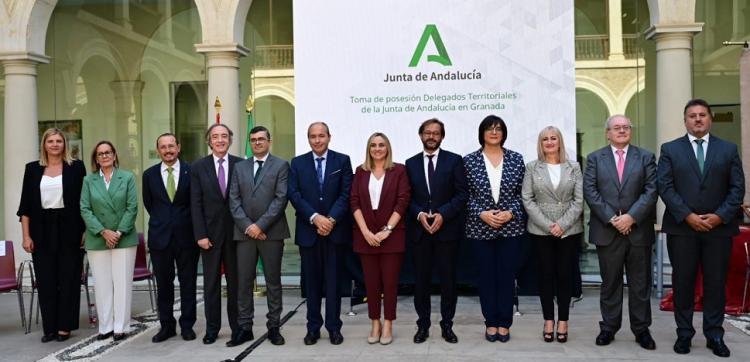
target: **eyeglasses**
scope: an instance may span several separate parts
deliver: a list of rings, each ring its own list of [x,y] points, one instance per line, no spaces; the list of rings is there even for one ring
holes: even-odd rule
[[[494,127],[490,127],[485,129],[485,132],[489,132],[500,133],[504,130],[503,129],[501,126],[496,126]]]
[[[624,125],[622,126],[615,126],[610,128],[610,130],[612,130],[616,132],[625,131],[630,131],[632,128],[632,126],[628,125]]]
[[[100,158],[110,157],[114,155],[114,152],[110,151],[103,151],[105,152],[100,152],[96,153],[96,155],[99,159]]]
[[[263,143],[267,141],[268,141],[268,139],[264,137],[259,137],[261,138],[251,138],[250,141],[251,144],[256,144]]]

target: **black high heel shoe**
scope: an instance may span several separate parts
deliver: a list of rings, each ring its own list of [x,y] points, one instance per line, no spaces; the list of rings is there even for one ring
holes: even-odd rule
[[[557,342],[562,343],[566,343],[568,339],[568,332],[563,333],[563,332],[556,331],[556,338]],[[558,323],[558,329],[559,327],[559,321]]]
[[[549,343],[554,341],[554,329],[552,331],[548,332],[546,330],[546,320],[543,329],[543,334],[542,332],[544,342],[545,342]],[[551,322],[553,322],[552,327],[554,328],[554,321]]]

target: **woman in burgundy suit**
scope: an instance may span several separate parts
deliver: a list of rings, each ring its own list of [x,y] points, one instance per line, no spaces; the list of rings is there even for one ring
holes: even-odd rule
[[[392,343],[392,321],[396,319],[396,304],[399,273],[405,248],[405,226],[402,217],[405,213],[410,199],[410,187],[405,167],[392,161],[391,145],[386,135],[378,132],[370,136],[367,143],[365,161],[356,171],[352,185],[350,201],[355,222],[353,250],[360,255],[366,286],[369,317],[372,321],[372,328],[367,342],[371,344],[378,343],[385,345]],[[381,294],[383,295],[384,322],[381,329]]]

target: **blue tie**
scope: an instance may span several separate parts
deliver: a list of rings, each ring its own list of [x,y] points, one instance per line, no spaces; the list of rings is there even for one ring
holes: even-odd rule
[[[323,170],[322,163],[325,158],[323,157],[317,157],[316,159],[317,165],[316,169],[319,186],[320,193],[322,194],[323,190]]]

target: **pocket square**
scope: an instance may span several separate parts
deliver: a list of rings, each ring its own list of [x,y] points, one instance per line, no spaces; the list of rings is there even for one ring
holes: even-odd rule
[[[339,170],[334,171],[329,174],[330,175],[337,174],[335,173],[341,172],[341,169],[337,169]]]

